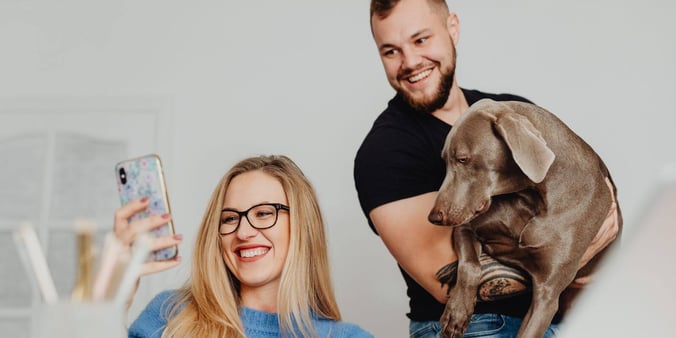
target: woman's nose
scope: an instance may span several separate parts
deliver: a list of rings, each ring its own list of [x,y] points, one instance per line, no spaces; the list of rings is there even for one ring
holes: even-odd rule
[[[238,238],[243,239],[249,238],[253,237],[257,235],[259,231],[255,228],[252,226],[247,217],[242,217],[244,218],[240,219],[240,224],[237,230],[237,234]]]

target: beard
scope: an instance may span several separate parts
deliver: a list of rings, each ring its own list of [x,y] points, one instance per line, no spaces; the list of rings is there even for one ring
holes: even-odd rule
[[[415,98],[408,92],[401,90],[397,91],[402,95],[406,102],[416,111],[430,114],[444,106],[448,99],[453,83],[454,75],[454,71],[452,70],[447,73],[442,72],[442,79],[431,97]]]
[[[454,45],[451,44],[452,51],[451,58],[451,64],[445,69],[439,67],[441,74],[441,79],[432,96],[430,97],[426,96],[421,98],[416,98],[412,96],[410,92],[405,91],[400,88],[397,91],[414,110],[423,113],[430,114],[444,106],[448,100],[454,80],[456,59],[456,51]],[[408,74],[402,76],[404,79],[409,74],[415,71],[416,69],[405,72]],[[425,68],[421,64],[418,68]]]

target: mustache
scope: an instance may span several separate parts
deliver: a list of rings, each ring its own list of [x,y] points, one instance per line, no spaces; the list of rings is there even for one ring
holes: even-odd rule
[[[432,67],[436,65],[436,63],[432,62],[423,62],[425,63],[420,63],[411,68],[403,68],[398,72],[397,76],[399,80],[409,77],[415,73],[427,68]]]

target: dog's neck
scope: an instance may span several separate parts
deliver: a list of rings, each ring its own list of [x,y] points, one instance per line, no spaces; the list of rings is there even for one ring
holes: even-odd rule
[[[513,193],[528,189],[533,189],[538,190],[537,185],[533,182],[526,176],[516,167],[511,170],[512,174],[507,175],[503,173],[502,175],[509,177],[507,178],[497,179],[491,193],[492,196]]]

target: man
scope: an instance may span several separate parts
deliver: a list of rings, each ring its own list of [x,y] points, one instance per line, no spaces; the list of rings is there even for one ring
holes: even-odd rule
[[[453,124],[466,108],[482,98],[528,101],[521,97],[507,94],[494,95],[460,88],[455,77],[456,45],[459,37],[459,23],[456,13],[450,13],[444,0],[371,0],[371,28],[389,84],[398,92],[386,109],[377,119],[362,144],[355,158],[354,177],[361,206],[372,228],[380,237],[397,262],[407,284],[410,301],[410,337],[437,337],[440,331],[439,321],[447,298],[447,287],[438,281],[435,273],[458,259],[450,244],[451,228],[432,225],[426,220],[445,174],[445,166],[440,156],[444,141]],[[530,292],[514,296],[493,301],[479,302],[466,333],[473,333],[473,337],[514,337],[530,302]],[[602,228],[583,257],[583,264],[615,239],[618,231],[617,214],[613,205]],[[507,285],[506,293],[519,291],[518,278],[504,278],[485,285]],[[552,336],[556,328],[554,323],[546,333]],[[511,273],[515,270],[500,265],[502,270]],[[505,296],[498,288],[496,296]]]

